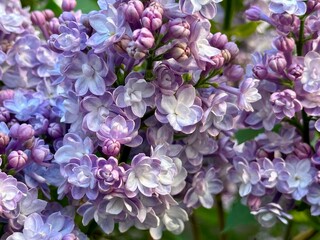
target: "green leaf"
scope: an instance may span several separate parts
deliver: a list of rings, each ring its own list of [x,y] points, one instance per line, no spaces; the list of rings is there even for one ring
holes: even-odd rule
[[[246,229],[251,231],[258,227],[258,224],[254,217],[250,212],[248,207],[243,205],[239,200],[235,201],[226,219],[226,225],[224,231],[227,232],[232,230],[236,230],[237,231]]]
[[[256,29],[260,23],[258,22],[249,22],[244,24],[238,25],[237,26],[230,29],[227,33],[228,36],[235,36],[239,38],[246,38],[250,36],[256,32]]]
[[[99,10],[99,7],[96,0],[77,0],[77,3],[76,10],[81,10],[82,12],[87,13],[93,10]]]
[[[47,3],[42,9],[49,9],[53,11],[57,17],[60,16],[61,12],[62,14],[62,10],[61,7],[53,0],[48,0]],[[39,10],[42,10],[40,9],[36,8]]]
[[[253,139],[261,133],[265,132],[264,131],[264,129],[255,130],[251,129],[239,129],[235,134],[235,138],[237,139],[238,143],[239,144]]]

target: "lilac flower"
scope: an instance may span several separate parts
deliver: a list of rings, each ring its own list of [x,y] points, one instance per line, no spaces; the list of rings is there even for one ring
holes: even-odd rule
[[[100,130],[96,133],[98,138],[99,139],[104,142],[108,140],[112,140],[113,142],[117,142],[128,146],[133,147],[139,146],[142,142],[142,137],[138,135],[138,128],[141,126],[134,121],[129,119],[129,120],[126,119],[120,115],[115,116],[117,117],[107,117],[104,123],[100,125]]]
[[[309,159],[305,159],[301,160],[294,156],[289,156],[286,160],[286,168],[289,173],[290,174],[288,179],[286,180],[289,188],[289,193],[291,193],[293,198],[297,200],[301,200],[306,194],[307,196],[309,186],[312,184],[314,172],[315,170],[311,165],[311,160]]]
[[[195,124],[199,122],[203,114],[203,111],[201,107],[197,105],[197,101],[195,88],[190,85],[184,85],[180,87],[175,96],[171,96],[163,95],[157,99],[157,105],[156,116],[159,121],[163,123],[170,123],[174,130],[183,132],[188,134],[193,132],[195,129]]]
[[[26,94],[21,91],[15,91],[14,98],[9,100],[5,100],[3,104],[10,112],[15,114],[16,118],[21,121],[25,121],[31,118],[32,115],[36,113],[42,101],[42,99],[36,97],[31,94]]]
[[[279,204],[273,203],[268,203],[268,204],[263,207],[262,207],[256,211],[252,211],[251,213],[256,216],[257,216],[258,220],[259,223],[264,227],[269,228],[275,225],[277,220],[277,219],[286,224],[288,223],[288,219],[292,220],[292,216],[284,212]]]
[[[308,92],[312,93],[316,92],[320,90],[320,72],[318,67],[320,62],[320,54],[316,52],[312,51],[311,51],[306,54],[306,55],[304,59],[304,71],[301,80],[302,85],[303,83],[303,89]]]
[[[167,65],[163,64],[159,64],[155,69],[154,71],[157,77],[155,81],[155,85],[158,87],[162,94],[169,95],[173,95],[178,89],[182,84],[182,78],[176,75]]]
[[[214,0],[202,1],[182,0],[183,1],[179,1],[181,11],[184,13],[191,15],[193,15],[198,12],[204,17],[210,19],[211,19],[215,16],[217,12],[217,8],[216,3],[218,3],[222,1],[223,0]]]
[[[75,85],[75,90],[78,95],[81,96],[85,95],[89,90],[92,94],[99,95],[104,95],[106,88],[106,84],[110,85],[114,82],[105,82],[104,78],[107,74],[107,67],[104,61],[97,55],[92,53],[86,54],[82,52],[78,52],[73,58],[72,63],[66,68],[65,74],[68,78],[76,80]]]
[[[54,156],[54,162],[58,163],[59,164],[63,164],[67,163],[71,160],[69,159],[76,158],[74,157],[80,158],[86,154],[91,154],[93,151],[93,144],[90,138],[88,137],[87,136],[84,140],[79,136],[73,133],[69,133],[64,136],[63,141],[63,146],[60,147],[56,152]]]
[[[188,215],[186,211],[178,206],[172,206],[168,209],[166,209],[162,217],[161,218],[161,223],[159,227],[155,228],[150,228],[150,235],[151,235],[153,239],[161,239],[163,230],[165,229],[177,235],[182,233],[185,227],[184,222],[188,220]]]
[[[1,215],[3,214],[7,214],[16,209],[19,203],[22,199],[26,195],[28,190],[27,189],[26,185],[21,182],[19,182],[13,177],[3,172],[0,172],[0,203]]]
[[[61,175],[65,178],[65,182],[59,187],[58,192],[60,197],[65,195],[69,191],[71,191],[72,197],[78,200],[82,198],[86,195],[90,200],[96,199],[98,195],[97,182],[96,184],[95,172],[97,167],[97,163],[98,157],[92,154],[88,155],[85,155],[79,159],[75,158],[71,159],[68,164],[61,168]]]
[[[101,125],[109,114],[109,110],[112,103],[113,103],[112,96],[110,92],[105,92],[105,94],[99,98],[94,96],[87,96],[82,100],[81,104],[84,109],[88,112],[85,116],[83,120],[83,124],[85,124],[88,129],[94,132],[98,131]]]
[[[291,119],[295,114],[297,112],[302,110],[302,106],[299,100],[296,99],[296,93],[290,89],[286,89],[281,92],[277,92],[273,93],[270,97],[270,100],[273,106],[273,110],[275,114],[278,119],[282,119],[286,116]]]
[[[133,158],[131,164],[131,168],[127,172],[127,180],[125,185],[126,189],[132,192],[136,195],[140,192],[144,195],[151,197],[152,193],[153,193],[153,189],[159,186],[159,181],[158,176],[161,171],[160,160],[151,158],[142,153],[140,153]]]
[[[68,234],[71,233],[74,227],[74,223],[71,218],[63,215],[59,212],[52,213],[45,221],[38,213],[34,213],[27,217],[24,224],[24,227],[21,233],[17,232],[13,234],[6,239],[10,240],[36,240],[57,239],[61,239]]]
[[[110,192],[113,190],[119,189],[123,186],[124,182],[123,178],[125,174],[125,171],[123,167],[118,165],[118,161],[115,157],[111,157],[107,160],[103,158],[98,158],[97,161],[97,167],[95,171],[95,176],[97,180],[99,191],[106,193]]]
[[[154,94],[155,88],[153,84],[146,82],[141,73],[134,72],[129,74],[126,78],[126,82],[124,86],[117,87],[113,93],[116,105],[122,108],[129,107],[134,115],[135,116],[141,118],[145,114],[147,107],[152,104],[151,98]]]
[[[282,13],[286,12],[290,14],[294,14],[300,16],[305,14],[307,9],[306,3],[302,0],[271,0],[269,7],[270,10],[275,13]]]
[[[309,187],[307,197],[306,195],[307,200],[311,205],[311,214],[312,216],[316,216],[320,215],[320,191],[319,186],[316,182]]]
[[[245,159],[239,157],[235,157],[233,161],[233,167],[229,169],[228,174],[228,175],[232,182],[236,183],[240,183],[239,192],[240,196],[242,197],[246,196],[251,193],[252,189],[253,191],[253,186],[257,184],[260,181],[261,177],[259,173],[260,168],[258,164],[256,162],[252,162],[248,163]]]
[[[206,171],[200,171],[196,174],[194,175],[192,183],[192,187],[188,190],[184,198],[184,203],[188,206],[186,207],[191,207],[195,208],[201,205],[206,208],[210,208],[213,206],[214,200],[212,196],[213,194],[217,194],[221,192],[223,188],[223,184],[221,180],[217,178],[216,170],[214,168],[210,168],[210,169],[205,172]]]

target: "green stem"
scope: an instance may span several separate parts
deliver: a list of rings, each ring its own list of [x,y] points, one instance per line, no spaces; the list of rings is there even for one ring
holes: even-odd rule
[[[194,213],[190,216],[190,222],[192,229],[193,240],[198,240],[202,239],[200,237],[199,227],[196,220]]]
[[[300,56],[302,56],[303,49],[304,37],[304,29],[305,19],[304,17],[300,19],[300,24],[299,37],[296,47],[297,51],[297,55]]]
[[[309,229],[305,231],[301,233],[300,233],[293,238],[293,240],[306,240],[310,239],[318,233],[318,230],[313,229]]]
[[[233,15],[233,8],[232,3],[233,5],[233,0],[226,0],[225,3],[226,4],[225,11],[225,15],[224,19],[223,30],[227,31],[228,30],[231,28],[232,21]]]
[[[225,228],[225,222],[224,209],[223,207],[221,194],[219,194],[215,196],[216,205],[217,209],[218,220],[220,233],[219,239],[222,240],[227,240],[227,237],[225,233],[223,232]]]
[[[290,236],[291,238],[291,233],[293,222],[291,221],[290,220],[286,228],[285,234],[283,239],[286,240],[290,240],[291,239]]]
[[[304,142],[310,145],[309,127],[309,118],[304,110],[302,112],[303,126],[304,130],[303,131],[303,138]]]

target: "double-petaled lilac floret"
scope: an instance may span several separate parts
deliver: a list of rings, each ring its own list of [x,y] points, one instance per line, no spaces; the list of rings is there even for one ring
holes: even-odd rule
[[[214,200],[212,195],[217,194],[221,192],[223,188],[223,184],[221,180],[217,178],[217,174],[215,168],[211,168],[207,171],[200,171],[194,175],[192,183],[192,187],[188,190],[184,198],[184,202],[187,207],[191,207],[196,208],[201,205],[206,208],[210,208],[213,206]]]
[[[282,208],[279,204],[275,203],[268,203],[268,204],[260,208],[256,211],[252,211],[251,213],[257,217],[259,223],[264,227],[269,228],[275,225],[277,221],[277,219],[286,224],[288,223],[288,219],[292,220],[292,216],[284,212]]]
[[[308,192],[308,190],[313,181],[313,178],[315,174],[315,169],[312,167],[310,159],[305,159],[299,160],[296,156],[292,155],[293,156],[288,156],[286,160],[286,168],[289,173],[289,177],[286,181],[290,190],[287,192],[292,194],[293,199],[297,200],[301,200]]]
[[[146,113],[147,107],[153,103],[152,98],[155,92],[155,88],[153,84],[146,82],[146,81],[141,73],[133,72],[127,76],[125,85],[117,87],[114,91],[113,94],[114,99],[117,106],[123,108],[129,108],[132,112],[135,117],[141,118]]]
[[[155,69],[154,71],[157,77],[156,76],[155,84],[158,88],[162,94],[169,95],[174,95],[174,94],[182,84],[182,82],[183,82],[181,77],[176,75],[167,65],[163,64],[159,64]]]
[[[192,133],[195,129],[197,123],[201,120],[203,113],[203,109],[199,106],[200,100],[196,96],[195,88],[191,85],[184,85],[179,88],[176,94],[171,96],[163,95],[158,98],[156,102],[157,108],[156,113],[156,117],[160,122],[165,123],[170,123],[170,124],[174,130],[183,132],[187,134]]]
[[[26,186],[26,185],[21,182],[18,182],[17,179],[3,172],[0,172],[0,216],[4,216],[15,210],[22,199],[22,198],[26,196],[28,190]]]
[[[73,58],[71,63],[67,67],[65,70],[65,75],[69,78],[75,80],[75,92],[80,96],[84,96],[89,90],[92,94],[100,96],[104,94],[106,90],[106,84],[110,85],[114,82],[108,82],[103,79],[107,75],[108,69],[104,61],[97,55],[92,53],[86,54],[82,52],[78,52]]]
[[[86,154],[90,154],[92,153],[94,148],[91,139],[87,136],[84,140],[78,135],[73,133],[69,133],[64,136],[62,145],[56,152],[54,156],[54,162],[55,162],[61,165],[61,164],[65,164],[69,162],[71,158],[80,158]]]
[[[109,109],[113,102],[112,96],[110,92],[105,92],[104,96],[99,97],[93,96],[87,96],[81,101],[81,105],[83,108],[87,113],[84,118],[83,121],[83,125],[91,131],[95,132],[99,130],[100,126],[104,121],[109,114]]]
[[[301,82],[303,85],[303,89],[308,92],[312,93],[317,92],[320,90],[320,71],[319,67],[320,61],[320,54],[314,51],[310,51],[305,55],[304,62],[304,71],[302,75]]]
[[[61,198],[70,191],[73,198],[78,200],[86,196],[91,200],[97,199],[98,194],[97,181],[95,177],[95,172],[97,168],[97,163],[98,157],[95,155],[91,154],[89,155],[85,155],[81,158],[74,158],[70,160],[68,164],[61,168],[61,175],[65,178],[65,182],[59,187],[58,192]]]
[[[300,16],[305,14],[307,9],[307,7],[306,3],[302,0],[271,0],[270,4],[269,5],[269,9],[274,13],[287,13],[296,15]]]
[[[71,217],[62,215],[60,212],[54,212],[46,218],[37,213],[33,213],[26,218],[22,232],[17,232],[11,235],[6,239],[11,240],[35,240],[44,239],[42,240],[51,239],[64,239],[63,237],[71,233],[74,227],[74,223]]]
[[[236,157],[233,161],[233,167],[229,169],[228,174],[229,177],[232,182],[236,183],[240,183],[239,192],[240,196],[242,197],[246,196],[252,192],[253,190],[253,186],[257,184],[260,181],[261,177],[259,173],[260,169],[260,167],[257,162],[252,162],[248,163],[244,158]]]
[[[222,1],[223,0],[207,0],[203,1],[187,0],[183,0],[179,1],[181,11],[184,13],[191,15],[193,15],[199,12],[202,16],[208,19],[212,19],[216,14],[217,12],[217,8],[216,3],[218,3]]]
[[[286,168],[285,161],[281,158],[276,158],[272,160],[272,161],[267,158],[261,158],[257,160],[257,161],[260,166],[260,170],[259,173],[261,177],[260,184],[261,184],[266,188],[271,189],[275,187],[276,187],[278,191],[285,193],[289,191],[288,185],[286,181],[289,177],[290,174]]]
[[[278,119],[282,119],[285,117],[291,118],[294,117],[295,113],[302,110],[302,106],[300,102],[296,97],[296,93],[290,89],[285,89],[284,91],[278,92],[273,93],[270,97],[270,103],[271,101],[273,107],[273,111]]]
[[[103,141],[103,146],[111,144],[112,143],[116,144],[118,143],[123,144],[130,147],[134,147],[139,146],[142,142],[142,137],[138,135],[138,130],[141,125],[131,119],[126,119],[120,115],[115,116],[117,117],[107,117],[104,123],[100,127],[99,131],[96,133],[99,140]],[[117,155],[115,154],[109,154],[112,155]],[[110,140],[112,140],[110,144]]]
[[[107,160],[103,158],[98,158],[97,161],[97,167],[95,171],[95,178],[96,176],[99,191],[103,193],[108,193],[114,190],[121,189],[124,183],[124,182],[123,178],[125,174],[125,171],[123,167],[118,165],[118,161],[115,157],[111,157],[107,159]]]
[[[142,153],[137,155],[132,159],[131,168],[127,172],[127,179],[125,187],[128,190],[133,193],[133,196],[137,195],[139,192],[146,196],[151,197],[154,192],[154,188],[157,188],[159,185],[159,177],[158,177],[161,172],[161,161],[155,158],[151,158]]]

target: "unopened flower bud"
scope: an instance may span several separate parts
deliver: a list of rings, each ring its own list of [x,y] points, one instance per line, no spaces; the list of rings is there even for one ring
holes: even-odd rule
[[[46,18],[43,12],[39,11],[33,11],[31,14],[31,20],[33,24],[37,26],[41,26],[45,24],[46,22]]]
[[[274,39],[273,43],[276,48],[280,51],[285,52],[292,52],[295,47],[295,42],[293,38],[289,38],[285,36],[281,36]]]
[[[124,34],[120,40],[116,42],[115,41],[114,48],[119,54],[123,54],[127,53],[127,49],[129,44],[131,40],[131,38],[126,34]]]
[[[148,7],[152,9],[155,9],[160,12],[161,15],[165,14],[164,13],[164,12],[163,8],[161,4],[155,1],[152,1],[149,5]]]
[[[187,60],[191,54],[190,48],[188,47],[187,43],[183,42],[176,44],[166,55],[167,58],[174,58],[176,61],[181,62]]]
[[[285,68],[286,68],[287,62],[283,55],[281,54],[278,54],[274,55],[269,58],[268,65],[274,72],[282,74],[283,73]]]
[[[260,64],[258,64],[254,66],[252,70],[255,77],[256,78],[262,80],[266,78],[268,74],[268,70],[267,69],[264,65]]]
[[[126,50],[127,50],[128,55],[133,58],[137,60],[139,60],[143,58],[147,55],[148,51],[147,49],[143,49],[139,48],[135,42],[131,41],[130,41]]]
[[[230,55],[231,53],[231,58],[232,58],[236,57],[239,52],[239,49],[237,45],[233,42],[228,42],[224,45],[224,49],[229,51]]]
[[[1,132],[0,133],[0,153],[4,153],[5,149],[9,143],[10,139],[8,135]]]
[[[307,3],[307,13],[309,14],[316,11],[320,10],[320,1],[318,0],[308,0]]]
[[[249,195],[248,200],[247,198],[247,203],[251,211],[252,210],[258,210],[260,208],[261,204],[261,197],[253,196],[255,195]]]
[[[49,9],[47,9],[41,12],[44,14],[46,20],[48,21],[52,19],[55,15],[53,11]]]
[[[54,123],[50,123],[47,130],[49,135],[53,138],[55,138],[53,139],[59,138],[63,136],[63,130],[60,124],[58,123],[52,122]]]
[[[234,64],[228,67],[224,70],[224,76],[225,76],[229,79],[233,81],[240,80],[241,80],[244,74],[244,70],[240,65],[236,65]]]
[[[168,34],[169,34],[171,38],[179,39],[180,38],[185,38],[189,37],[190,33],[190,25],[185,19],[177,18],[176,19],[170,20],[168,24]]]
[[[16,150],[18,151],[13,151],[9,153],[7,160],[8,158],[8,163],[10,167],[16,170],[18,170],[25,166],[28,160],[28,155],[27,157],[26,153],[21,150]]]
[[[19,140],[23,142],[32,139],[34,136],[34,131],[31,125],[27,124],[24,123],[20,125],[19,123],[15,123],[10,129],[9,132],[9,136]]]
[[[218,32],[214,34],[213,34],[210,40],[210,45],[217,48],[222,49],[223,49],[225,45],[228,41],[228,39],[226,35],[221,33],[222,32]]]
[[[309,145],[305,143],[301,142],[300,142],[295,145],[295,147],[294,152],[299,159],[311,158],[312,154],[312,151]]]
[[[122,7],[125,18],[129,23],[135,23],[139,21],[140,21],[144,7],[143,3],[139,0],[131,0],[127,3],[124,3],[120,6]]]
[[[257,21],[261,20],[261,14],[262,12],[260,8],[256,6],[253,6],[249,8],[249,9],[245,11],[245,15],[248,20],[253,21]]]
[[[59,30],[60,24],[58,18],[54,18],[56,17],[52,18],[49,22],[49,31],[53,34],[59,34]]]
[[[132,38],[133,40],[137,45],[140,49],[150,49],[154,44],[154,40],[155,40],[153,35],[150,31],[149,29],[143,27],[143,28],[135,30],[132,35]]]
[[[156,9],[152,8],[154,9],[148,7],[143,11],[142,16],[141,22],[144,27],[149,29],[150,31],[154,31],[160,28],[162,24],[162,16],[160,12]]]
[[[287,70],[287,75],[290,80],[295,81],[300,80],[304,71],[304,67],[302,65],[298,64],[291,64]]]
[[[62,10],[68,12],[72,11],[76,6],[77,2],[76,4],[76,0],[63,0],[62,5]]]
[[[224,62],[227,63],[231,60],[232,56],[229,51],[230,50],[225,49],[224,48],[221,52],[222,57],[224,58]]]
[[[4,101],[7,100],[13,99],[14,95],[14,91],[10,89],[6,89],[4,90],[0,90],[0,105],[2,106]]]
[[[225,59],[222,53],[220,53],[212,57],[211,58],[211,59],[213,63],[212,66],[213,64],[212,68],[214,69],[218,69],[221,68],[224,64],[225,63]]]
[[[118,141],[115,141],[111,139],[108,139],[104,141],[102,148],[102,152],[107,155],[110,156],[117,156],[119,154],[121,145]]]
[[[10,113],[6,108],[2,107],[0,107],[0,121],[2,122],[6,122],[10,121]]]

